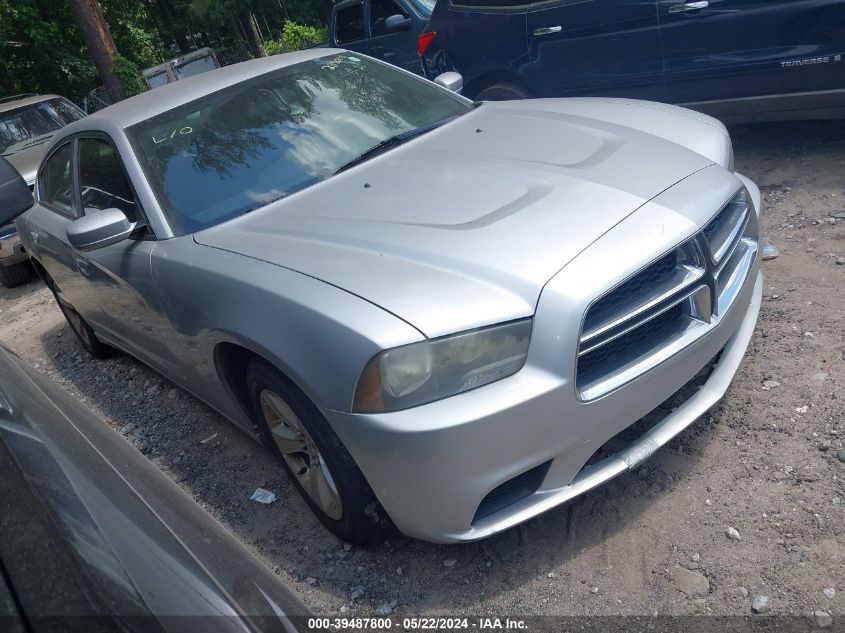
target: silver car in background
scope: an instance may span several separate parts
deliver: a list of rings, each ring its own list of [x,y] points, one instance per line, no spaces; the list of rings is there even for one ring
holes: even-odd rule
[[[85,117],[85,113],[68,100],[57,95],[37,95],[32,92],[0,98],[0,154],[20,173],[27,185],[33,188],[38,167],[53,134],[67,124]],[[30,279],[32,275],[32,269],[28,262],[28,257],[13,224],[0,224],[0,283],[8,287],[16,286]]]
[[[481,539],[542,513],[639,464],[719,400],[736,372],[752,334],[761,300],[758,246],[760,191],[734,170],[731,143],[724,126],[707,116],[662,104],[599,98],[474,103],[423,79],[358,54],[322,49],[262,59],[205,73],[118,103],[57,133],[38,175],[35,207],[17,222],[26,245],[82,344],[97,357],[118,348],[142,360],[274,449],[315,514],[338,536],[352,542],[376,541],[392,523],[411,536],[440,543]]]

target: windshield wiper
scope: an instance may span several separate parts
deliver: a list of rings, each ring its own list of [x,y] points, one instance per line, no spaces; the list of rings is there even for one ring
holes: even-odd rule
[[[434,129],[452,120],[457,117],[450,117],[431,124],[408,130],[386,138],[357,156],[350,161],[344,164],[334,172],[335,175],[366,161],[386,151],[402,144],[413,138],[414,138]]]

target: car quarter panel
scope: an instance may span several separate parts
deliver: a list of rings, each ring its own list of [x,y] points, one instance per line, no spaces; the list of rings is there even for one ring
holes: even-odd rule
[[[442,542],[470,540],[488,535],[473,528],[473,513],[486,494],[504,482],[540,464],[552,461],[539,495],[566,488],[592,454],[609,439],[663,402],[697,373],[731,340],[742,324],[756,321],[755,295],[760,293],[756,260],[729,312],[707,333],[690,346],[622,388],[594,402],[582,403],[575,393],[575,361],[582,318],[589,304],[635,271],[695,234],[745,182],[759,210],[759,194],[755,187],[715,165],[690,176],[625,219],[576,258],[548,283],[539,300],[526,367],[515,375],[464,394],[405,411],[385,414],[353,414],[329,411],[330,419],[391,517],[409,535]],[[506,517],[492,531],[511,526]],[[425,510],[433,506],[441,510],[435,514]],[[726,384],[715,390],[719,398]],[[747,338],[738,343],[744,348]]]
[[[244,415],[243,409],[222,382],[219,369],[215,364],[215,351],[221,343],[232,343],[251,351],[282,371],[319,407],[349,409],[359,375],[368,361],[380,350],[422,340],[420,332],[376,306],[335,287],[301,274],[248,257],[197,244],[190,236],[159,242],[152,256],[152,276],[161,310],[162,347],[170,350],[170,362],[179,364],[185,387],[235,421],[251,430],[252,424]]]

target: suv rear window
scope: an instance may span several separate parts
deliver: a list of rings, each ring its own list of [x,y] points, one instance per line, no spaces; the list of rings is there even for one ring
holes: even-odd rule
[[[365,29],[363,9],[363,4],[357,4],[352,6],[339,9],[336,14],[336,38],[338,43],[344,43],[362,39],[365,37]]]

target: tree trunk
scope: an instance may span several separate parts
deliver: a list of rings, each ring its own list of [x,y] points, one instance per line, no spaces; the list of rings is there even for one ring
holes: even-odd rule
[[[171,0],[157,0],[157,4],[160,12],[164,20],[170,28],[174,38],[181,53],[185,54],[191,51],[191,46],[185,28],[179,24],[176,15],[176,11]]]
[[[113,72],[113,61],[118,52],[104,18],[102,10],[97,0],[68,0],[78,26],[104,86],[111,92],[122,95],[124,88],[122,82]]]
[[[254,16],[250,10],[246,9],[239,14],[240,22],[244,32],[250,52],[255,57],[264,57],[265,55],[261,43],[261,37]]]

